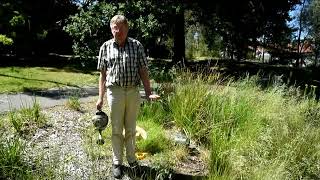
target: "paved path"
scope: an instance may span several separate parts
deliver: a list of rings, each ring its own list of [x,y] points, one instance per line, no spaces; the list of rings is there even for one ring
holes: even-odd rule
[[[98,95],[98,87],[84,87],[82,88],[61,88],[57,89],[57,88],[41,91],[31,92],[25,92],[13,94],[0,94],[0,114],[8,112],[11,110],[17,110],[26,107],[31,107],[35,100],[40,104],[41,108],[47,108],[52,107],[57,105],[61,105],[65,104],[68,99],[72,96],[79,97],[79,102],[88,102],[96,99]],[[141,97],[144,97],[144,91],[140,90]]]
[[[0,113],[4,113],[13,110],[17,110],[24,107],[28,107],[32,106],[35,100],[39,103],[42,108],[46,108],[65,104],[68,99],[72,96],[79,97],[80,102],[87,102],[93,100],[93,97],[98,95],[98,87],[84,87],[82,88],[69,88],[51,89],[44,91],[29,92],[25,92],[13,94],[0,94]]]

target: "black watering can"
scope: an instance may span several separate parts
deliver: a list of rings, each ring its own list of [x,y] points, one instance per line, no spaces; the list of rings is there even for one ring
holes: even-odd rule
[[[97,131],[98,129],[99,133],[99,137],[97,141],[97,144],[101,145],[104,144],[104,138],[103,140],[101,132],[107,127],[108,123],[108,119],[109,119],[106,113],[100,110],[97,110],[92,120],[93,123]]]

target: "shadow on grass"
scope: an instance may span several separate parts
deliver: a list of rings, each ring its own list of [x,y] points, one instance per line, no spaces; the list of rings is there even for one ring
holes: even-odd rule
[[[36,79],[32,79],[21,77],[12,76],[8,75],[0,74],[0,76],[8,77],[26,80],[30,81],[47,82],[53,83],[59,85],[66,86],[70,86],[67,88],[51,89],[47,90],[43,90],[35,88],[28,88],[24,87],[22,93],[28,95],[44,97],[46,97],[54,99],[63,99],[67,98],[71,96],[75,96],[80,98],[83,97],[95,96],[98,95],[98,88],[94,87],[90,87],[84,88],[76,85],[63,83],[58,82],[54,81],[42,80]]]
[[[81,58],[70,55],[56,55],[34,56],[28,56],[24,57],[10,56],[0,55],[1,62],[0,67],[14,67],[12,66],[19,67],[46,67],[57,68],[57,71],[61,69],[66,72],[79,72],[87,74],[91,74],[97,71],[96,69],[97,65],[97,59],[95,58],[81,59]],[[52,71],[56,71],[53,68]]]
[[[134,168],[134,170],[129,167],[125,166],[123,168],[125,174],[127,174],[131,179],[140,178],[144,180],[150,179],[154,179],[173,180],[197,180],[201,180],[208,179],[208,177],[204,176],[196,176],[183,174],[172,172],[168,172],[154,168],[146,166],[139,166]]]
[[[59,85],[69,86],[74,87],[80,88],[79,86],[71,84],[62,83],[54,81],[48,80],[35,79],[22,77],[15,76],[3,74],[0,74],[0,76],[13,78],[26,80],[31,81],[47,82],[52,83]],[[33,89],[28,89],[31,90]]]
[[[71,88],[59,89],[41,90],[27,90],[27,89],[22,93],[25,94],[35,96],[45,97],[53,99],[65,99],[70,97],[74,97],[81,98],[92,96],[97,96],[99,91],[97,87],[92,87],[82,88],[78,87],[76,88]]]

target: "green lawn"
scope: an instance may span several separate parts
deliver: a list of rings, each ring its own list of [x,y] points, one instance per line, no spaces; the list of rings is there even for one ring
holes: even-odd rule
[[[69,86],[76,87],[80,87],[85,85],[96,84],[98,83],[98,76],[99,78],[98,72],[86,73],[72,69],[64,68],[63,69],[42,67],[6,67],[4,68],[0,68],[0,93],[16,92],[20,92],[30,90],[48,89],[48,88]]]

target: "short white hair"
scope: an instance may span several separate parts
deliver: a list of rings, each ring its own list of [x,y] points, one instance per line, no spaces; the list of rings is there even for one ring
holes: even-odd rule
[[[126,17],[122,15],[115,15],[110,21],[110,28],[113,24],[117,24],[120,23],[125,25],[128,26],[128,22]]]

